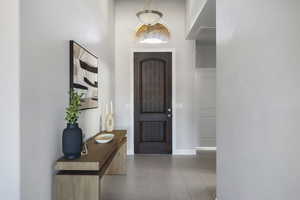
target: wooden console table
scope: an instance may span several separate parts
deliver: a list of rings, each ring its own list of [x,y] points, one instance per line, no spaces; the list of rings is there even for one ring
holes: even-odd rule
[[[55,169],[59,172],[55,175],[56,191],[56,200],[100,200],[101,196],[101,179],[103,175],[108,174],[112,175],[115,174],[126,174],[126,163],[127,145],[126,130],[116,130],[112,132],[115,136],[111,142],[106,144],[96,144],[94,139],[97,135],[91,138],[87,141],[88,151],[88,155],[79,158],[74,160],[67,160],[63,158],[56,161]]]

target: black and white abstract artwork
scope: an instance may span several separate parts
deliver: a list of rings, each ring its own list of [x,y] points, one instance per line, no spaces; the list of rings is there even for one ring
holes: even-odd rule
[[[80,45],[74,41],[70,41],[70,88],[73,89],[80,94],[83,94],[81,102],[80,110],[95,108],[99,107],[98,106],[98,57],[93,54],[85,48]]]

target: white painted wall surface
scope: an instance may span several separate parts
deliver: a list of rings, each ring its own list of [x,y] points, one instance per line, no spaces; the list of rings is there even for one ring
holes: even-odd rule
[[[216,147],[216,45],[205,45],[201,43],[203,42],[196,41],[196,64],[195,83],[198,87],[194,94],[194,106],[195,104],[194,121],[195,129],[198,133],[200,143],[200,147]]]
[[[186,21],[186,38],[190,40],[197,40],[203,42],[201,43],[210,44],[214,44],[215,46],[216,30],[215,32],[216,26],[216,0],[187,0],[186,3],[187,20]]]
[[[0,12],[0,41],[1,45],[0,52],[0,89],[1,93],[0,104],[0,121],[1,127],[0,138],[1,142],[0,149],[1,154],[0,159],[0,199],[19,200],[20,198],[20,145],[19,112],[19,72],[20,68],[19,61],[20,63],[19,54],[19,0],[5,0],[1,1]]]
[[[193,95],[194,103],[194,115],[193,119],[194,123],[194,130],[196,131],[197,139],[200,142],[198,147],[216,147],[216,68],[197,68],[195,75],[195,85],[198,85],[197,90],[195,90]]]
[[[196,45],[196,67],[199,68],[216,68],[216,45],[207,45],[200,43],[197,40]]]
[[[163,12],[164,14],[163,22],[169,27],[172,35],[169,43],[161,45],[143,45],[136,43],[134,36],[136,30],[138,26],[139,22],[135,15],[137,11],[143,9],[144,5],[144,1],[136,0],[116,0],[116,23],[115,36],[116,40],[115,51],[116,49],[115,59],[116,67],[115,72],[116,123],[118,128],[124,128],[128,129],[129,148],[128,149],[129,153],[133,153],[133,122],[132,113],[133,107],[131,78],[133,74],[132,55],[132,49],[150,49],[154,51],[165,49],[174,49],[176,53],[175,68],[176,76],[172,78],[176,81],[176,95],[172,98],[176,99],[175,106],[172,110],[176,112],[175,130],[173,130],[174,139],[176,136],[176,141],[174,153],[191,153],[194,148],[200,145],[198,134],[194,129],[194,125],[195,105],[194,99],[191,97],[198,88],[195,81],[195,75],[196,71],[195,64],[195,42],[185,40],[185,1],[179,0],[167,0],[161,1],[157,0],[153,1],[153,7]]]
[[[186,29],[188,32],[191,28],[194,22],[195,22],[203,7],[206,3],[209,0],[186,0]]]
[[[68,102],[69,78],[69,40],[73,39],[84,45],[100,57],[100,98],[106,102],[113,98],[114,50],[114,8],[113,1],[107,0],[90,0],[86,1],[78,0],[53,0],[49,1],[31,0],[21,1],[21,100],[21,132],[22,136],[21,151],[22,160],[21,165],[22,184],[21,185],[22,200],[48,200],[52,199],[53,181],[53,168],[54,162],[58,157],[62,155],[61,148],[61,142],[62,132],[66,125],[64,118],[64,112]],[[83,132],[90,136],[98,132],[100,124],[100,108],[82,112],[80,123]]]
[[[299,199],[300,156],[300,122],[300,45],[299,41],[300,29],[299,21],[300,17],[300,1],[296,0],[253,0],[245,1],[235,0],[231,1],[219,0],[217,4],[217,132],[218,164],[217,168],[218,180],[218,200],[268,200]]]
[[[195,130],[198,131],[198,141],[200,141],[200,147],[216,147],[216,45],[206,45],[201,42],[196,41],[196,64],[195,81],[198,88],[194,94],[194,107],[195,111],[194,114],[195,126]]]

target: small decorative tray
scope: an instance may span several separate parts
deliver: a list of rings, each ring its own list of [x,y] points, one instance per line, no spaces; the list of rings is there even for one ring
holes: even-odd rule
[[[114,134],[102,134],[100,135],[99,135],[96,137],[95,138],[96,143],[101,143],[99,144],[107,143],[113,140],[114,136]]]

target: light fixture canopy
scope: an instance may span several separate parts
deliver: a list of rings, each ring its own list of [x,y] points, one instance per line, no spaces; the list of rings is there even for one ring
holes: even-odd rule
[[[159,11],[146,9],[146,10],[141,11],[136,14],[137,18],[138,17],[141,22],[142,23],[146,25],[154,25],[160,21],[160,20],[163,16],[164,15],[160,12]]]

